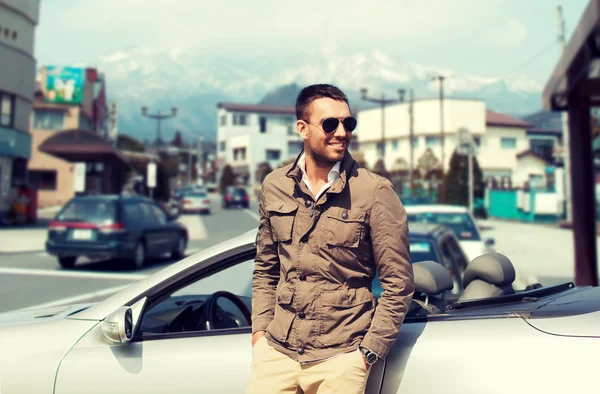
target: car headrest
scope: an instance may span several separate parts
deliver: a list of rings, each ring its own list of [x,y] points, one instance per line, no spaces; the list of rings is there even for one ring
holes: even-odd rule
[[[424,261],[422,262],[414,263],[413,268],[415,288],[415,292],[421,292],[430,295],[435,295],[453,289],[454,285],[451,276],[445,267],[434,261]]]
[[[498,286],[504,286],[512,284],[515,279],[516,275],[514,267],[510,260],[505,256],[499,253],[494,252],[481,255],[472,260],[468,265],[464,273],[463,282],[463,286],[465,287],[475,279],[480,279],[491,284]]]

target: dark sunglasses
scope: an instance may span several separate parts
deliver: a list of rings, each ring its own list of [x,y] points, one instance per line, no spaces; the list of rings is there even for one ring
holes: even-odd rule
[[[321,126],[307,121],[304,122],[318,126],[320,126],[325,133],[329,134],[335,131],[339,127],[340,120],[336,118],[326,118],[321,122]],[[353,117],[346,117],[341,121],[344,127],[347,132],[353,132],[357,125],[357,119]]]

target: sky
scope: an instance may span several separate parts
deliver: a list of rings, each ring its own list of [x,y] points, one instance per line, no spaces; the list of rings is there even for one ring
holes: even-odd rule
[[[560,54],[557,42],[558,27],[557,6],[563,5],[568,40],[589,0],[360,0],[309,0],[295,1],[273,0],[232,0],[228,1],[196,0],[41,0],[40,21],[36,31],[35,53],[39,64],[69,65],[81,61],[89,62],[118,50],[141,46],[155,48],[179,48],[208,54],[225,53],[243,57],[281,55],[301,49],[336,47],[348,51],[377,50],[404,61],[448,68],[458,73],[496,77],[519,72],[543,84],[551,73]]]

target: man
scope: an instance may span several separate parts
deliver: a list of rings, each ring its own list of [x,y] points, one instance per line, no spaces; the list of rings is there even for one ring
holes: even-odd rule
[[[395,341],[414,293],[413,273],[409,253],[407,217],[404,208],[388,180],[359,167],[347,151],[357,121],[350,113],[347,99],[342,91],[332,85],[314,85],[303,88],[296,101],[297,130],[304,141],[304,150],[294,163],[269,174],[263,183],[259,209],[260,217],[252,296],[252,364],[248,393],[363,393],[371,365],[386,355]],[[370,289],[377,271],[383,290],[378,305]]]

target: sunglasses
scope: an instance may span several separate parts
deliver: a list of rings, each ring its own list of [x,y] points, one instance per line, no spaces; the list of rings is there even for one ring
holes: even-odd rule
[[[312,124],[316,126],[320,126],[325,133],[329,134],[333,132],[339,127],[340,121],[338,118],[327,118],[322,121],[320,125],[305,121],[307,123]],[[353,132],[357,125],[357,119],[353,117],[347,117],[341,120],[344,128],[348,132]]]

